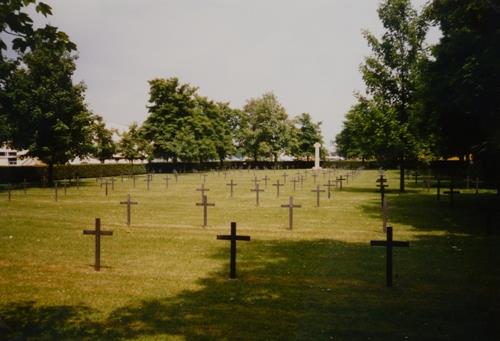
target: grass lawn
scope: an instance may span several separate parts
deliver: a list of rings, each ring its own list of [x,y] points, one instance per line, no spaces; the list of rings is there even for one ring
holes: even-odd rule
[[[0,193],[0,339],[78,340],[83,339],[148,339],[361,340],[500,340],[500,268],[499,201],[494,192],[461,190],[452,208],[445,197],[437,202],[434,189],[429,192],[409,180],[407,193],[400,195],[397,191],[399,180],[397,171],[388,171],[389,223],[394,227],[394,240],[410,240],[410,248],[397,248],[394,252],[394,288],[385,288],[385,248],[369,246],[370,239],[383,239],[379,194],[375,190],[377,171],[363,171],[340,190],[334,190],[330,200],[321,192],[321,206],[316,208],[315,185],[310,171],[302,186],[298,183],[295,193],[290,181],[296,170],[287,171],[289,177],[278,198],[273,184],[279,178],[283,184],[282,171],[244,171],[209,173],[206,179],[208,201],[216,205],[208,208],[208,227],[203,227],[202,208],[194,205],[202,200],[198,189],[204,178],[199,174],[180,175],[177,184],[170,173],[169,189],[165,185],[165,174],[156,174],[148,192],[145,177],[137,178],[135,189],[131,179],[118,180],[107,198],[95,179],[87,179],[80,188],[69,187],[66,197],[60,187],[58,202],[54,201],[53,190],[36,188],[14,191],[10,203],[5,192]],[[229,242],[215,239],[217,234],[228,234],[231,220],[238,223],[238,234],[251,235],[251,242],[238,242],[238,280],[228,280]],[[93,229],[95,217],[101,217],[103,230],[113,230],[113,235],[102,237],[101,272],[94,272],[94,237],[82,234],[82,229]],[[290,195],[303,207],[294,210],[294,229],[288,230],[288,210],[279,206],[287,203]],[[126,227],[126,206],[118,204],[129,194],[140,204],[132,206],[132,226]],[[256,206],[252,180],[256,176],[260,179],[267,175],[271,179],[266,187],[261,180],[260,207]],[[234,198],[230,198],[228,182],[235,180]],[[328,179],[322,174],[316,181],[323,186]]]

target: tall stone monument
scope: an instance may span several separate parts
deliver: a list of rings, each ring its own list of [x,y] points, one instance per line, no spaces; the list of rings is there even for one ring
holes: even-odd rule
[[[321,169],[320,164],[320,150],[321,144],[318,142],[317,141],[314,145],[315,149],[315,164],[313,168],[313,170],[317,170]]]

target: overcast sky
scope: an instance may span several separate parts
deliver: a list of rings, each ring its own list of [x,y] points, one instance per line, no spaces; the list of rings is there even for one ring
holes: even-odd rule
[[[147,117],[148,79],[178,77],[180,81],[199,87],[199,93],[214,100],[230,102],[233,107],[241,108],[249,98],[260,96],[271,90],[292,117],[308,111],[316,121],[323,121],[322,130],[327,146],[340,130],[344,116],[355,100],[353,93],[364,89],[358,66],[370,52],[360,31],[367,29],[379,36],[383,29],[376,14],[379,0],[152,0],[44,0],[53,7],[53,15],[46,19],[37,15],[36,23],[49,23],[65,31],[78,46],[79,56],[75,81],[83,80],[87,86],[86,98],[91,110],[101,115],[110,126],[124,128],[135,120],[140,123]],[[419,9],[425,0],[413,0],[413,4]]]

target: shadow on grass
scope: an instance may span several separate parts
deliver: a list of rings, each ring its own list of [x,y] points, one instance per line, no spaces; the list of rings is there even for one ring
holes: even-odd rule
[[[451,204],[448,196],[442,194],[439,201],[434,193],[430,194],[426,191],[411,195],[387,196],[389,207],[389,224],[406,224],[423,231],[444,231],[452,233],[483,234],[500,234],[500,205],[499,198],[493,194],[484,194],[462,193],[455,196],[453,204]],[[361,206],[363,212],[372,217],[381,217],[381,211],[380,200],[373,200]]]
[[[498,287],[500,275],[490,269],[490,252],[481,241],[458,237],[452,241],[441,237],[414,242],[409,249],[395,251],[395,287],[391,289],[384,288],[384,248],[372,248],[366,244],[352,244],[328,240],[277,242],[253,241],[240,247],[238,270],[239,280],[228,281],[226,268],[201,281],[202,289],[194,291],[186,291],[174,297],[148,299],[117,309],[101,319],[96,318],[100,313],[84,306],[38,306],[35,301],[0,306],[2,339],[36,339],[57,340],[80,339],[116,340],[121,339],[179,337],[188,340],[210,339],[279,340],[301,339],[308,340],[338,339],[359,340],[428,339],[445,340],[494,339],[500,335],[496,322],[500,316]],[[227,247],[221,247],[213,257],[225,261],[228,256]],[[496,248],[492,241],[487,248]]]

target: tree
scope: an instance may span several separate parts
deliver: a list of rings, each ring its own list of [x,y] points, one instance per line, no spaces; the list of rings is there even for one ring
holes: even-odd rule
[[[482,159],[489,162],[500,160],[500,102],[498,96],[500,90],[500,8],[495,1],[485,0],[466,0],[460,1],[434,0],[429,7],[430,18],[441,28],[442,37],[432,51],[433,58],[429,59],[424,72],[422,92],[423,109],[422,114],[426,116],[430,135],[435,136],[437,153],[445,157],[456,156],[467,160],[471,154],[475,160]]]
[[[98,115],[95,115],[93,124],[94,136],[93,134],[94,149],[92,153],[102,164],[107,160],[112,159],[116,151],[116,144],[113,140],[113,135],[116,131],[113,129],[107,129],[102,117]]]
[[[318,142],[323,145],[323,139],[321,133],[321,122],[317,123],[313,122],[312,117],[307,113],[303,113],[292,121],[294,123],[297,129],[294,134],[294,148],[292,148],[292,155],[298,157],[306,158],[308,162],[313,155],[314,157],[315,149],[314,144]]]
[[[281,153],[288,149],[290,141],[290,136],[291,124],[284,108],[278,101],[275,95],[269,92],[264,94],[261,98],[253,98],[247,101],[243,109],[248,117],[244,120],[247,125],[243,129],[244,136],[242,142],[246,155],[250,155],[256,161],[260,158],[273,158],[275,162]]]
[[[152,147],[144,137],[144,133],[137,123],[135,121],[129,126],[128,131],[121,133],[121,138],[118,144],[118,150],[126,160],[130,161],[132,164],[134,160],[142,159],[141,160],[150,158],[152,151]]]
[[[396,157],[400,164],[400,192],[405,190],[404,176],[405,166],[405,159],[416,158],[420,151],[413,148],[419,147],[417,126],[412,123],[418,119],[412,116],[416,112],[411,108],[416,102],[415,94],[418,80],[421,62],[425,57],[425,51],[423,45],[427,30],[427,22],[424,16],[420,16],[411,6],[410,0],[384,0],[377,11],[385,30],[380,40],[366,30],[364,35],[373,52],[371,56],[367,57],[361,69],[368,93],[376,102],[395,110],[395,124],[393,124],[399,131],[397,140],[401,143],[392,143]]]
[[[54,27],[47,26],[45,29],[36,31],[33,36],[28,38],[30,47],[29,51],[22,54],[21,63],[5,81],[2,99],[2,111],[9,123],[9,137],[8,144],[18,149],[28,149],[28,156],[37,157],[48,165],[48,179],[52,182],[53,164],[63,164],[76,157],[84,157],[92,151],[92,117],[84,102],[85,87],[83,83],[73,85],[72,76],[75,69],[75,56],[71,55],[74,45]]]

